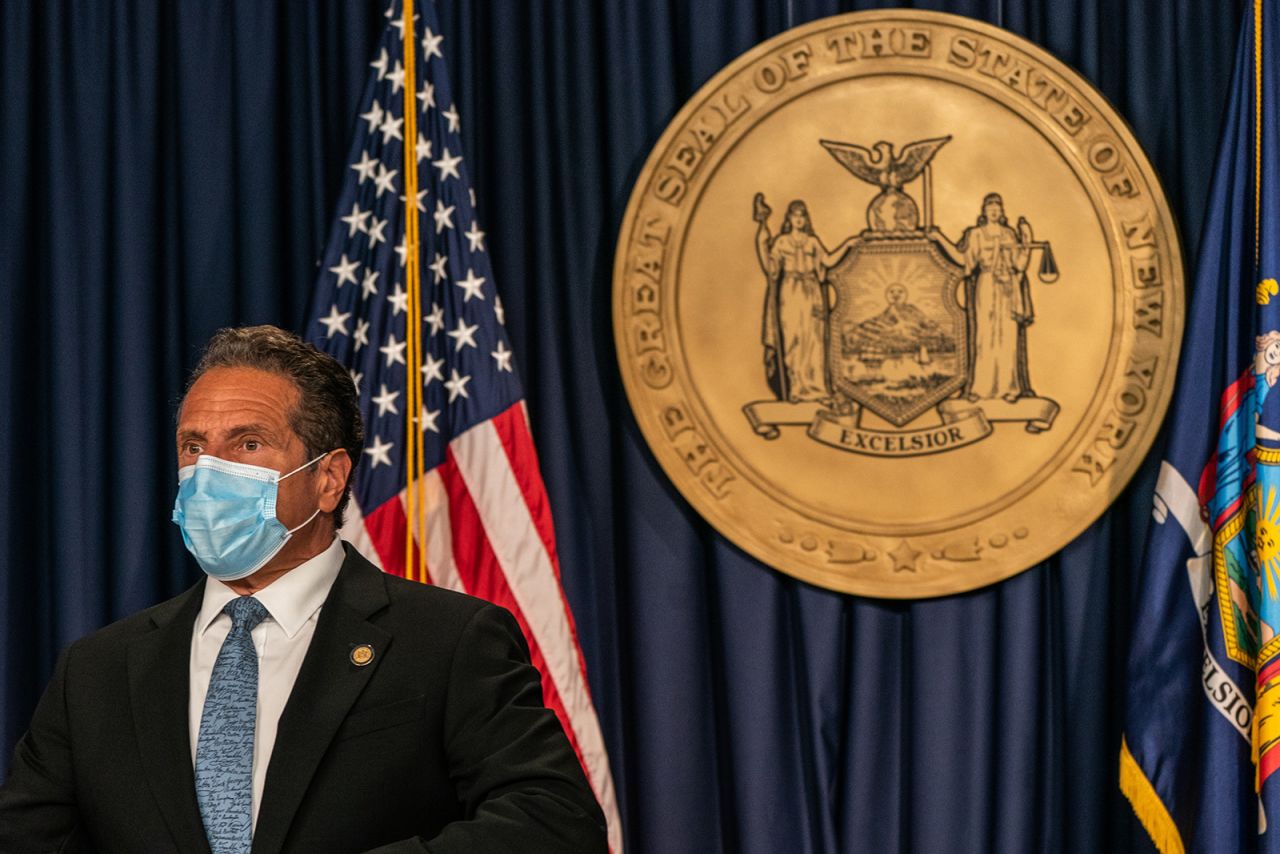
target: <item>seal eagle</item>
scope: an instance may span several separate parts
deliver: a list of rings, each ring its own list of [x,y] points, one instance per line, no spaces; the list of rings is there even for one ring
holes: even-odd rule
[[[859,179],[880,187],[882,192],[873,199],[867,210],[868,225],[874,230],[913,230],[919,227],[919,215],[915,202],[901,190],[904,185],[918,177],[940,148],[952,138],[948,136],[912,142],[904,146],[895,157],[893,144],[883,140],[875,143],[872,149],[855,144],[821,139],[820,143],[838,162]]]

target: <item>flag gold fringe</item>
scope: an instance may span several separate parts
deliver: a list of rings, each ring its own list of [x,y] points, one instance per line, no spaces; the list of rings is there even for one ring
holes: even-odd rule
[[[1184,854],[1185,848],[1179,832],[1170,813],[1128,748],[1127,742],[1122,739],[1119,768],[1120,789],[1130,803],[1133,810],[1157,849],[1163,854]]]

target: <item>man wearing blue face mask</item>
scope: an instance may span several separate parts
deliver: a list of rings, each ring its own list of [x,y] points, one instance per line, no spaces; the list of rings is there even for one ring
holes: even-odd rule
[[[512,616],[477,599],[383,575],[336,536],[364,438],[351,379],[339,363],[290,334],[268,326],[219,331],[204,352],[179,409],[177,436],[179,484],[172,517],[207,578],[179,597],[133,616],[71,645],[15,753],[10,779],[0,789],[0,852],[353,852],[606,851],[603,817],[556,717],[542,706],[539,682]]]

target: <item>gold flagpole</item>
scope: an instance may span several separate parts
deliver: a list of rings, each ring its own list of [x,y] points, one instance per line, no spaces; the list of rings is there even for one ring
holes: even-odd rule
[[[412,580],[425,581],[425,497],[419,492],[424,474],[423,447],[419,420],[421,407],[421,311],[419,263],[420,259],[419,219],[417,213],[417,189],[416,151],[412,149],[416,141],[414,18],[413,0],[404,0],[402,29],[405,77],[404,94],[404,137],[402,144],[405,185],[404,206],[405,221],[407,314],[406,335],[408,356],[406,368],[406,515],[405,574]],[[414,560],[415,526],[424,541],[417,551],[419,560]]]
[[[1263,101],[1262,44],[1262,29],[1263,25],[1262,0],[1255,0],[1253,9],[1255,30],[1254,39],[1254,82],[1255,88],[1254,111],[1254,141],[1255,197],[1254,201],[1255,225],[1255,270],[1260,262],[1260,207],[1261,201],[1262,131],[1261,122]]]

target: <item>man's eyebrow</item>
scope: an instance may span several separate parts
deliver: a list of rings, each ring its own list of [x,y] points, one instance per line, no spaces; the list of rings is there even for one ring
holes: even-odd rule
[[[277,437],[275,431],[270,427],[264,424],[254,423],[255,424],[239,425],[229,428],[226,432],[227,437],[233,438],[249,434],[261,434],[273,438]]]
[[[227,438],[235,438],[250,434],[260,434],[273,439],[278,439],[276,431],[267,425],[258,423],[237,425],[227,429],[225,433]],[[178,442],[195,441],[207,441],[207,435],[201,431],[192,429],[185,429],[178,432],[177,436]]]

